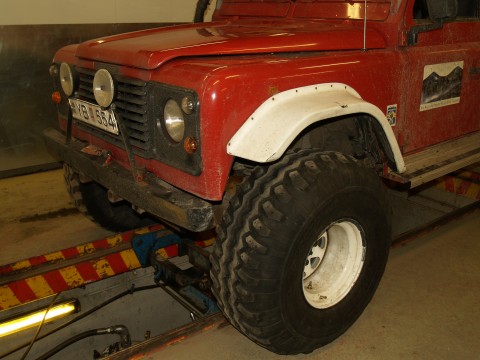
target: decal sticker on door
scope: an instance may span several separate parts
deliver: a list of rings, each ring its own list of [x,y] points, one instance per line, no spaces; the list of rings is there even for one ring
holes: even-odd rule
[[[391,126],[395,126],[396,125],[397,113],[397,104],[393,104],[395,105],[388,105],[387,107],[386,116],[388,121]]]
[[[424,68],[423,81],[422,96],[421,100],[420,111],[423,111],[445,106],[459,103],[460,99],[464,61],[459,61],[457,62],[453,62],[438,64],[426,65]]]

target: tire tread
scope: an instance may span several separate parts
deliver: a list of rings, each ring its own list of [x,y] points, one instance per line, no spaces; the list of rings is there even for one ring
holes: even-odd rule
[[[303,341],[284,328],[278,318],[280,310],[272,300],[278,295],[272,283],[276,279],[268,276],[270,271],[281,271],[282,254],[291,244],[284,240],[269,241],[272,230],[288,220],[288,208],[291,200],[315,185],[316,179],[322,178],[324,172],[338,171],[360,165],[353,157],[333,152],[320,153],[315,150],[303,150],[285,155],[280,161],[269,166],[259,166],[239,185],[224,214],[218,231],[218,235],[211,258],[211,276],[213,280],[212,290],[219,302],[219,306],[231,323],[260,345],[280,354],[308,353],[322,344]],[[352,173],[351,176],[362,176],[364,172],[358,175]],[[251,292],[252,287],[259,290]],[[385,191],[379,187],[378,191]]]

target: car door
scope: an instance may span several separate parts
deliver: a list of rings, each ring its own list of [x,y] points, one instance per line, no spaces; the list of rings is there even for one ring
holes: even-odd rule
[[[458,15],[453,21],[445,22],[441,28],[418,32],[416,39],[412,39],[405,50],[408,66],[406,85],[407,96],[404,125],[404,152],[407,153],[473,132],[480,130],[480,41],[479,0],[458,0]],[[431,24],[425,0],[415,0],[415,4],[410,8],[411,14],[405,14],[413,18],[412,27]]]

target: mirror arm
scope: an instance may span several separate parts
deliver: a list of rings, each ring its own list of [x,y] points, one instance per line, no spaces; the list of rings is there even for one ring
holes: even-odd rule
[[[412,27],[408,32],[408,45],[411,46],[416,45],[418,40],[418,33],[425,32],[442,28],[443,26],[443,21],[441,18],[438,22],[430,23],[431,24],[417,25]]]

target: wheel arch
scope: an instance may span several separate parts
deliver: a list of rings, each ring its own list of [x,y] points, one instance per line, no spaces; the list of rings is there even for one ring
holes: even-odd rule
[[[255,110],[230,140],[227,145],[227,153],[231,155],[259,163],[268,163],[279,159],[304,130],[314,124],[344,116],[354,116],[360,119],[373,119],[374,130],[389,162],[396,167],[396,171],[400,173],[405,171],[404,161],[394,134],[386,117],[378,107],[362,99],[358,92],[348,85],[337,83],[328,83],[295,88],[273,95]],[[296,121],[292,121],[295,116]]]

